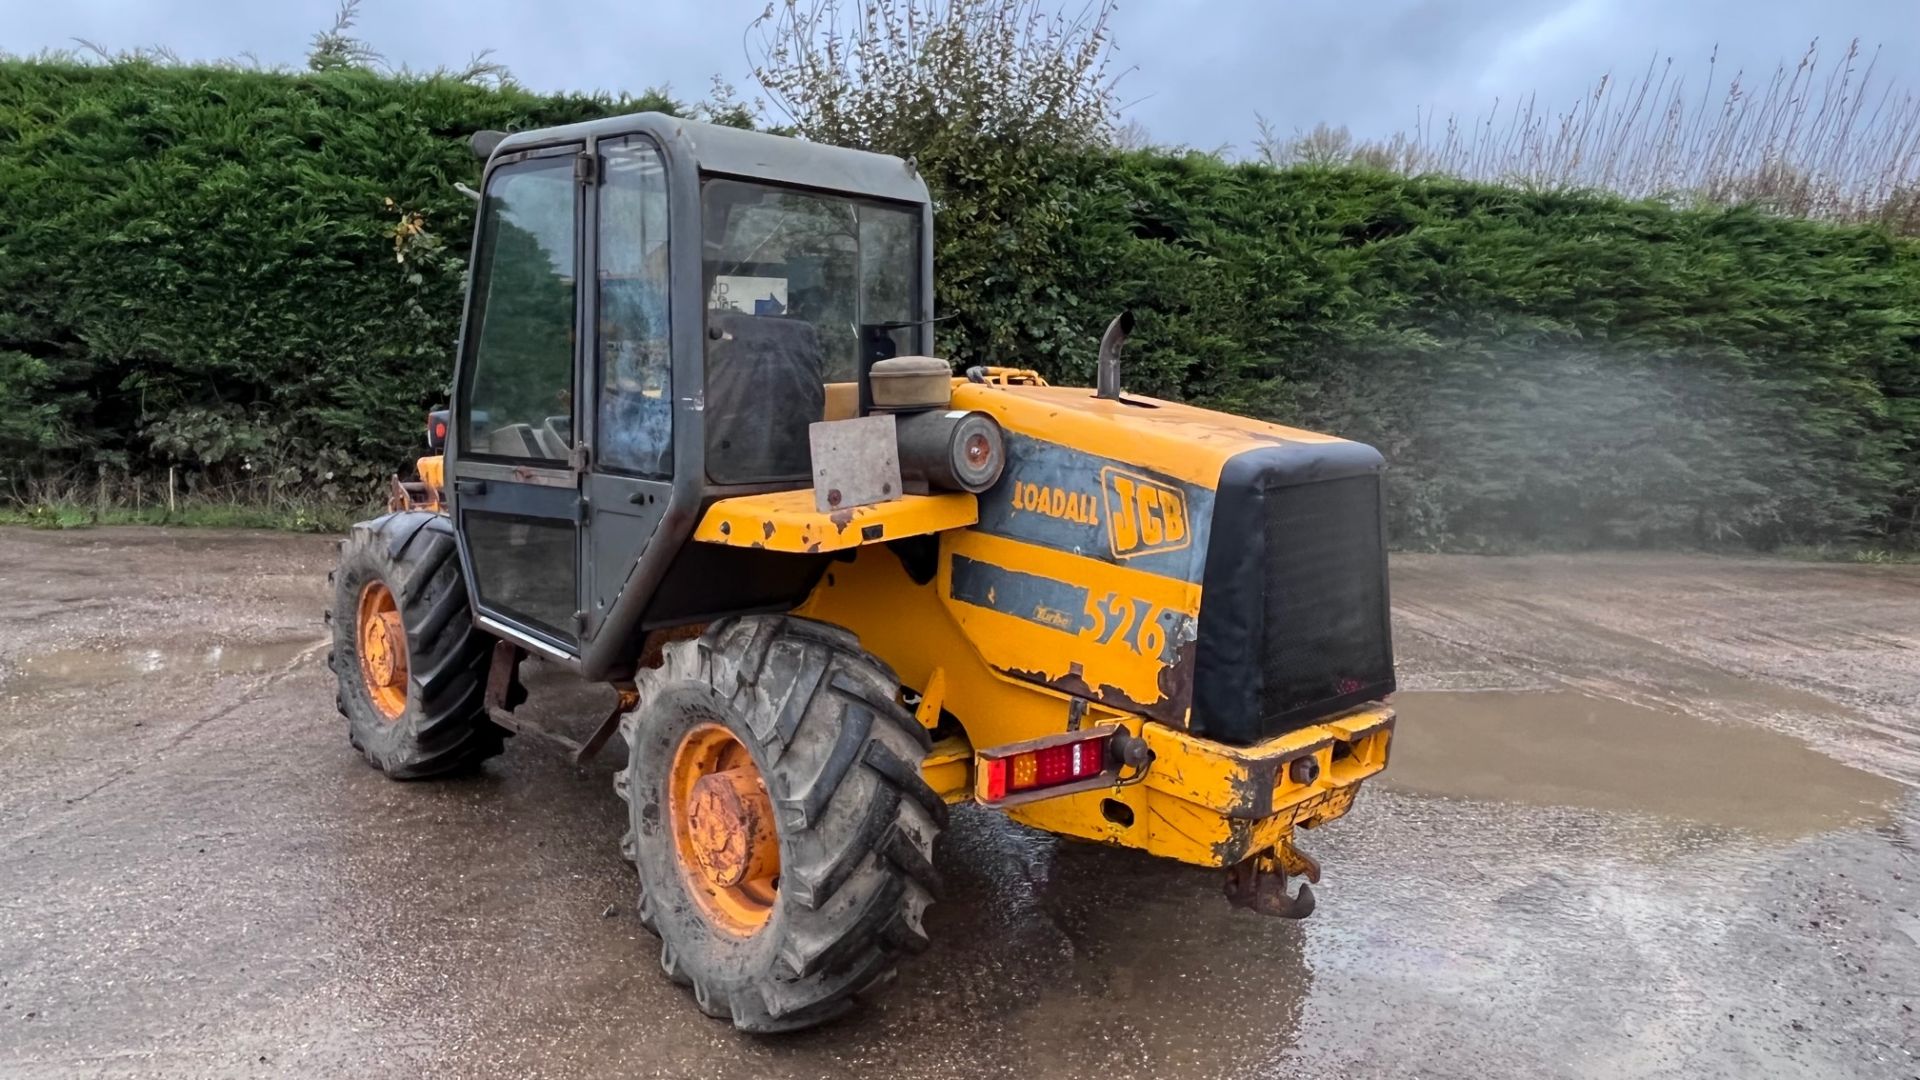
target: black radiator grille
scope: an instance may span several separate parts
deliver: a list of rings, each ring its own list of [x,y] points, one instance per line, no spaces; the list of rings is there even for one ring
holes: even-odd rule
[[[1314,718],[1316,709],[1391,679],[1392,667],[1387,620],[1385,551],[1380,541],[1380,496],[1377,476],[1360,476],[1274,489],[1266,493],[1264,609],[1260,708],[1264,729],[1283,730],[1292,720]]]
[[[1190,725],[1196,734],[1234,744],[1252,744],[1391,693],[1394,688],[1380,478],[1380,457],[1373,449],[1352,443],[1294,445],[1230,458],[1217,491],[1203,584]]]

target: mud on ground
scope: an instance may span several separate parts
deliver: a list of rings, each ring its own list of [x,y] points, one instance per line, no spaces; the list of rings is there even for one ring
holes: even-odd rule
[[[960,813],[942,845],[949,897],[928,916],[935,943],[876,1008],[832,1028],[774,1041],[746,1038],[706,1019],[659,973],[655,941],[634,922],[610,757],[581,769],[538,745],[515,745],[476,777],[394,785],[352,755],[333,709],[319,621],[331,542],[283,535],[142,530],[0,531],[0,1076],[1564,1076],[1920,1077],[1920,567],[1849,567],[1677,556],[1394,559],[1402,718],[1391,769],[1345,819],[1304,838],[1327,870],[1317,915],[1299,924],[1228,911],[1216,875],[1030,833],[987,813]],[[599,697],[544,680],[535,697],[555,722],[580,727]]]

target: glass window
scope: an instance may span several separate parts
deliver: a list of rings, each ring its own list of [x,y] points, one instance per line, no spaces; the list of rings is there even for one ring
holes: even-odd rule
[[[811,476],[807,426],[824,415],[825,383],[855,380],[860,358],[879,359],[912,352],[922,324],[920,266],[921,210],[732,180],[712,179],[703,185],[705,291],[707,296],[706,377],[707,472],[718,483],[797,481]]]
[[[601,395],[599,407],[598,461],[606,467],[647,476],[672,476],[672,392],[669,305],[668,197],[663,157],[650,141],[630,136],[616,144],[601,144],[605,173],[599,192],[598,259],[597,274]]]
[[[914,354],[920,324],[919,305],[920,295],[918,239],[921,215],[890,209],[863,208],[860,218],[860,273],[861,321],[872,338],[869,343],[877,359]]]
[[[571,624],[577,598],[576,557],[576,534],[573,522],[475,510],[464,511],[464,523],[471,549],[480,596],[487,606],[521,621],[546,629],[563,639],[572,640]]]
[[[576,273],[575,193],[572,155],[559,155],[503,166],[488,183],[474,283],[466,387],[461,396],[461,448],[465,453],[525,460],[565,461],[571,444],[571,402]]]

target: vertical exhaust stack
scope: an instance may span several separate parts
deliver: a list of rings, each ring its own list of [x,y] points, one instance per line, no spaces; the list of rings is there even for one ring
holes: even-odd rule
[[[499,146],[507,138],[508,132],[489,129],[484,129],[474,133],[469,140],[470,149],[474,157],[481,162],[487,162]]]
[[[1111,321],[1101,338],[1097,366],[1096,397],[1117,400],[1121,397],[1120,369],[1120,358],[1126,342],[1134,328],[1135,320],[1130,310],[1124,310]]]

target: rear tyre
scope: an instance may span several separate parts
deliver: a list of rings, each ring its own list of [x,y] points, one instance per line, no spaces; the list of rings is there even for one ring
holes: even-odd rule
[[[328,661],[337,678],[337,708],[348,721],[350,742],[374,765],[394,779],[426,778],[466,769],[502,750],[504,732],[487,718],[484,697],[493,638],[474,627],[451,524],[444,516],[422,511],[402,511],[356,525],[341,546],[338,567],[329,577],[333,590],[327,616],[334,638]]]
[[[853,1008],[860,994],[889,982],[901,957],[927,947],[921,917],[939,889],[931,852],[948,810],[918,771],[930,741],[925,729],[898,703],[898,680],[845,630],[798,618],[768,616],[724,619],[698,639],[667,646],[662,664],[639,676],[640,705],[621,721],[630,760],[615,782],[631,813],[623,850],[639,871],[641,922],[661,939],[661,965],[671,979],[691,988],[702,1011],[750,1032],[790,1031],[830,1020]]]

